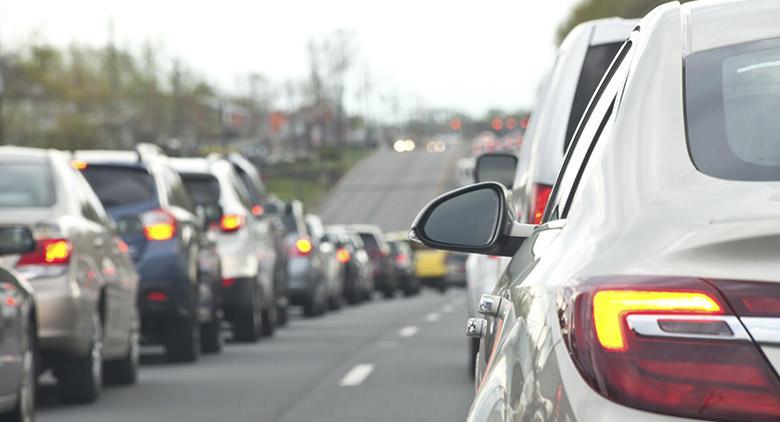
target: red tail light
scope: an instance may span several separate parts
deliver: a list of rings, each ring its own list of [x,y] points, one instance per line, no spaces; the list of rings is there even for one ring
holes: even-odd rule
[[[534,184],[531,200],[533,207],[531,214],[533,224],[541,224],[545,209],[552,190],[552,186],[540,184]]]
[[[313,246],[310,240],[306,238],[301,238],[296,241],[291,249],[292,253],[297,256],[306,256],[310,255],[313,249]]]
[[[339,248],[336,253],[337,260],[342,264],[347,263],[351,260],[351,255],[349,251],[343,248]]]
[[[159,291],[151,291],[147,293],[147,300],[151,302],[167,302],[168,300],[168,296],[165,292]]]
[[[225,278],[223,279],[222,280],[222,285],[224,288],[228,288],[233,286],[234,285],[236,280],[233,278]]]
[[[144,232],[146,239],[154,241],[163,241],[172,239],[176,233],[176,219],[168,212],[161,209],[157,209],[145,213],[141,215],[141,221],[144,227]]]
[[[221,231],[228,233],[237,231],[243,226],[244,222],[244,217],[239,215],[233,214],[226,214],[221,217],[220,223],[220,227]]]
[[[68,240],[60,238],[55,238],[51,239],[39,239],[35,250],[26,254],[22,255],[16,266],[33,265],[64,265],[70,262],[72,250],[72,245]]]
[[[408,259],[407,255],[403,254],[398,254],[400,255],[396,255],[395,259],[397,264],[401,265],[405,264],[408,260]]]
[[[578,292],[567,292],[561,303],[561,326],[566,344],[575,363],[583,376],[594,389],[607,398],[625,405],[654,412],[686,417],[726,420],[768,421],[780,419],[780,384],[776,375],[721,293],[710,283],[699,279],[648,277],[609,277],[594,280]]]
[[[252,214],[257,217],[258,217],[264,214],[265,210],[264,209],[261,205],[254,205],[251,210]]]

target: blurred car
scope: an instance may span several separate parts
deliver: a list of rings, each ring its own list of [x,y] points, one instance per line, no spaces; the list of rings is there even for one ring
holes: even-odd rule
[[[12,267],[34,285],[39,354],[41,358],[41,370],[52,369],[57,380],[61,398],[67,402],[92,402],[98,398],[104,379],[109,382],[132,384],[137,380],[139,340],[136,300],[138,276],[127,254],[127,246],[115,235],[112,222],[97,197],[81,175],[70,166],[70,158],[67,154],[54,151],[9,147],[1,147],[0,152],[0,226],[23,225],[31,228],[36,240],[36,248],[28,253],[6,257],[3,261],[6,266]]]
[[[543,88],[535,106],[520,151],[518,168],[513,188],[515,205],[522,222],[537,223],[541,220],[552,186],[561,167],[568,145],[599,82],[622,44],[636,25],[638,21],[613,18],[608,18],[580,24],[569,33],[559,47],[555,64]]]
[[[446,280],[448,270],[447,263],[447,255],[449,254],[445,251],[432,249],[418,249],[414,255],[414,261],[415,275],[422,285],[428,287],[437,289],[443,292],[447,290],[447,285]]]
[[[509,263],[510,258],[493,255],[486,255],[470,254],[466,262],[467,304],[468,318],[475,318],[480,317],[478,306],[482,295],[491,293]],[[468,344],[468,354],[469,372],[473,375],[476,369],[476,361],[479,350],[480,342],[480,338],[467,338]]]
[[[398,283],[399,289],[403,292],[405,296],[411,296],[420,292],[420,282],[415,273],[413,259],[413,252],[406,241],[394,240],[390,240],[388,243],[390,250],[390,255],[394,265],[394,276]]]
[[[479,302],[484,319],[469,320],[466,333],[483,338],[478,365],[480,384],[468,420],[637,420],[653,422],[695,419],[741,421],[780,421],[780,357],[776,343],[780,335],[780,289],[777,260],[780,171],[780,153],[776,114],[780,88],[776,71],[780,58],[780,3],[773,0],[735,1],[715,0],[662,5],[646,16],[621,49],[587,109],[564,162],[540,226],[517,223],[505,188],[490,181],[442,196],[421,214],[413,233],[428,245],[478,253],[513,255],[513,259],[493,293]],[[499,216],[475,220],[475,215]]]
[[[148,344],[164,344],[168,360],[180,362],[191,362],[198,360],[201,350],[201,335],[218,334],[202,327],[219,318],[216,306],[200,294],[204,291],[213,291],[216,286],[206,285],[210,281],[201,278],[199,268],[204,231],[194,205],[179,176],[170,166],[169,159],[154,147],[142,145],[135,151],[79,151],[75,153],[74,165],[79,168],[116,224],[119,235],[127,245],[140,277],[138,304],[140,310],[142,341]]]
[[[37,367],[36,363],[37,343],[37,327],[33,289],[27,280],[13,270],[11,266],[4,265],[4,256],[25,254],[34,251],[37,245],[31,231],[27,227],[0,226],[0,311],[3,317],[2,337],[0,335],[0,358],[4,364],[0,368],[0,419],[11,422],[26,422],[34,420],[36,400],[36,385]]]
[[[468,258],[468,254],[458,253],[447,253],[446,260],[447,273],[445,277],[445,281],[449,286],[464,287],[466,286],[466,262]]]
[[[324,275],[323,263],[319,253],[315,250],[315,246],[306,224],[303,205],[300,201],[294,200],[286,204],[282,219],[287,230],[285,241],[289,254],[286,279],[287,283],[286,289],[291,304],[303,307],[304,315],[308,317],[323,315],[328,309],[329,289],[328,281]]]
[[[343,263],[339,261],[337,254],[337,247],[335,243],[331,242],[326,233],[325,228],[319,216],[308,214],[304,218],[307,229],[313,244],[314,253],[318,254],[321,265],[321,272],[327,287],[327,299],[328,305],[331,310],[340,310],[344,295],[344,268]]]
[[[393,298],[398,287],[394,269],[394,264],[390,255],[390,248],[380,228],[372,225],[352,225],[348,228],[359,235],[371,260],[373,267],[373,276],[375,289],[381,292],[385,298]]]
[[[349,304],[357,304],[370,298],[374,289],[372,276],[373,270],[369,257],[359,236],[353,233],[343,226],[327,226],[326,231],[329,241],[335,245],[337,249],[336,254],[337,258],[344,266],[344,296]]]
[[[233,153],[227,156],[227,160],[231,163],[247,191],[252,203],[251,214],[266,221],[273,241],[276,259],[275,265],[274,284],[277,312],[277,323],[284,324],[288,321],[288,300],[286,294],[286,273],[288,254],[288,249],[285,244],[286,230],[278,212],[268,212],[269,205],[275,204],[275,211],[278,210],[280,201],[269,194],[256,166],[239,154]]]
[[[239,341],[252,342],[259,340],[262,335],[270,336],[275,332],[277,315],[275,293],[275,257],[274,240],[267,223],[252,213],[253,203],[230,162],[223,159],[189,158],[170,159],[171,166],[180,174],[187,191],[201,211],[217,246],[221,271],[221,286],[225,319],[231,323],[235,339]]]

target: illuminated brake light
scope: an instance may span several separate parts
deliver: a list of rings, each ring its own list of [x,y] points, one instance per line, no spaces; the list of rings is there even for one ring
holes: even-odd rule
[[[235,283],[236,280],[233,278],[225,278],[223,279],[222,280],[222,285],[224,288],[228,288],[232,287]]]
[[[166,211],[159,209],[142,214],[141,218],[144,228],[145,237],[149,240],[158,241],[163,241],[172,239],[176,233],[176,220],[171,214]]]
[[[22,255],[16,266],[33,265],[61,265],[68,264],[70,260],[72,250],[72,246],[68,240],[64,239],[38,239],[35,251]]]
[[[264,208],[260,205],[256,205],[252,207],[251,211],[254,216],[258,217],[264,214]]]
[[[407,255],[403,254],[400,254],[395,257],[395,259],[397,264],[402,265],[406,263],[408,259]]]
[[[531,215],[533,219],[533,224],[541,224],[547,203],[552,190],[552,186],[540,184],[534,184],[531,201],[533,208]]]
[[[88,165],[89,164],[85,161],[81,160],[72,160],[70,163],[73,169],[81,171],[87,169]]]
[[[310,254],[313,250],[313,246],[310,240],[305,238],[301,238],[296,241],[292,249],[294,254],[301,256],[306,256]]]
[[[234,232],[238,230],[242,227],[244,220],[243,216],[232,214],[226,214],[221,217],[220,223],[220,229],[224,232]]]
[[[349,251],[345,249],[341,248],[337,250],[336,255],[338,261],[343,264],[349,262],[351,258],[351,255]]]

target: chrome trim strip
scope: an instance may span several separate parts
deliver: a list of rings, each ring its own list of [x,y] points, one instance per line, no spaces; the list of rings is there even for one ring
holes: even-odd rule
[[[766,317],[742,317],[741,320],[747,330],[756,342],[764,344],[769,344],[780,345],[780,318]]]
[[[630,329],[640,336],[657,337],[699,339],[705,339],[735,341],[750,341],[751,337],[740,322],[738,318],[734,316],[686,315],[649,315],[639,314],[627,316],[627,322]],[[691,334],[667,332],[662,329],[659,324],[658,320],[671,320],[684,321],[688,320],[705,321],[720,321],[726,323],[731,330],[733,334],[727,335]]]

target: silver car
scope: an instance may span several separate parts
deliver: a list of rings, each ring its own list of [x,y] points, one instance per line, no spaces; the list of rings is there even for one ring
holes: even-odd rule
[[[38,333],[38,344],[44,370],[51,367],[58,382],[61,396],[67,402],[89,402],[97,399],[103,380],[103,363],[107,380],[127,384],[136,382],[138,359],[139,321],[136,305],[137,275],[127,251],[127,246],[115,235],[112,223],[97,197],[80,173],[71,168],[70,156],[59,152],[2,146],[0,150],[0,225],[25,225],[32,228],[37,242],[35,252],[2,258],[0,263],[13,268],[29,280],[34,288]]]
[[[340,309],[344,298],[344,275],[345,269],[343,263],[340,262],[337,255],[338,249],[336,244],[330,240],[320,217],[313,214],[307,214],[304,219],[313,244],[315,253],[319,254],[319,259],[322,265],[322,276],[327,286],[327,299],[330,310]]]
[[[641,21],[607,73],[576,132],[540,226],[517,223],[510,195],[502,185],[486,182],[440,196],[420,214],[412,234],[430,246],[514,257],[492,294],[481,298],[479,309],[484,318],[468,320],[467,334],[482,338],[478,374],[478,391],[468,419],[472,421],[678,421],[693,419],[741,421],[780,421],[780,347],[780,265],[775,255],[780,239],[777,222],[780,217],[780,142],[778,125],[780,42],[780,4],[775,0],[729,1],[715,0],[660,6]]]
[[[255,342],[263,335],[271,336],[276,328],[275,268],[276,258],[274,244],[267,222],[261,220],[252,213],[253,202],[230,162],[223,159],[180,158],[170,160],[172,166],[180,175],[195,204],[201,209],[207,224],[211,226],[211,235],[216,243],[222,271],[222,293],[225,318],[231,323],[235,338],[240,341]]]

